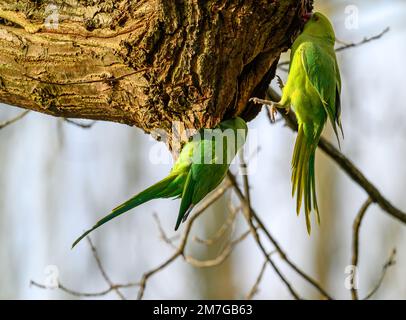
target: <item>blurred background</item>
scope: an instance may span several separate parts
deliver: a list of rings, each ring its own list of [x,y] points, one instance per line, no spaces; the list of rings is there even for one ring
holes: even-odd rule
[[[0,131],[0,299],[71,299],[76,298],[57,289],[41,289],[30,285],[31,280],[46,284],[50,272],[57,270],[61,284],[78,291],[96,292],[107,289],[86,240],[71,251],[71,242],[113,207],[166,175],[171,167],[170,163],[151,163],[151,154],[160,154],[168,159],[170,155],[165,146],[137,129],[118,124],[98,122],[90,129],[83,129],[56,118],[30,112],[24,119]],[[343,81],[342,96],[342,118],[345,134],[342,150],[395,206],[406,210],[406,168],[404,158],[406,154],[406,95],[404,73],[406,69],[406,2],[402,0],[370,0],[334,1],[316,1],[316,8],[332,18],[338,40],[357,43],[367,36],[378,34],[387,27],[392,28],[382,38],[359,47],[338,53]],[[260,133],[256,137],[261,148],[254,160],[255,166],[250,175],[252,205],[293,261],[322,284],[335,297],[348,300],[350,293],[344,284],[347,275],[344,270],[351,262],[351,237],[353,220],[368,195],[320,151],[316,161],[318,196],[322,222],[320,227],[315,226],[309,238],[302,214],[298,219],[295,213],[295,202],[291,199],[290,164],[295,134],[280,122],[271,126],[264,110],[249,126],[252,132]],[[177,200],[157,200],[146,204],[111,222],[91,235],[105,269],[114,283],[138,282],[143,273],[157,266],[173,253],[173,248],[163,241],[153,214],[157,214],[169,236],[174,236],[173,227],[179,205]],[[246,238],[222,265],[211,268],[196,268],[179,259],[149,280],[145,294],[146,299],[236,299],[245,297],[255,282],[265,258],[251,238]],[[376,284],[391,250],[397,248],[396,265],[389,269],[381,288],[374,297],[378,299],[406,299],[406,293],[406,228],[376,206],[372,205],[364,218],[360,239],[359,292],[361,298]],[[226,220],[231,194],[227,193],[195,223],[185,252],[200,260],[216,257],[230,239],[238,236],[248,228],[240,217],[229,231],[210,247],[193,240],[193,236],[209,239]],[[290,295],[272,269],[267,267],[255,299],[291,299]],[[304,297],[316,299],[321,297],[275,256],[276,263]],[[0,109],[0,123],[20,113],[20,109],[2,105]],[[356,6],[360,20],[358,27],[348,29],[348,16]],[[135,298],[138,288],[122,290],[128,298]],[[328,127],[323,136],[335,142]],[[100,298],[116,299],[117,295],[113,292]],[[285,80],[287,75],[279,69],[278,74]],[[289,59],[287,54],[280,61]]]

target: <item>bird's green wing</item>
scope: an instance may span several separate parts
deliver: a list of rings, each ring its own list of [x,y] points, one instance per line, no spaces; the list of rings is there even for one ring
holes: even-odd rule
[[[100,220],[90,229],[85,232],[73,243],[72,248],[85,237],[90,233],[107,222],[120,215],[144,203],[153,199],[162,198],[168,198],[180,196],[182,192],[184,182],[186,178],[186,173],[180,173],[178,174],[171,174],[167,177],[143,191],[119,206],[113,209],[111,213]]]
[[[341,80],[337,76],[339,73],[334,52],[333,53],[329,52],[329,47],[306,40],[299,48],[304,69],[309,80],[319,95],[338,140],[339,141],[337,125],[341,126],[340,117],[340,101],[339,97],[341,89]]]
[[[196,204],[202,200],[205,196],[216,188],[223,180],[229,168],[229,164],[216,164],[215,163],[208,165],[200,165],[192,166],[192,172],[193,178],[199,182],[195,187],[192,203]]]
[[[210,138],[200,140],[193,156],[194,162],[191,167],[187,177],[182,195],[182,199],[175,230],[177,230],[181,222],[186,220],[188,215],[195,205],[197,205],[204,197],[218,186],[224,178],[229,166],[226,156],[228,145],[226,139],[225,141],[213,140]],[[221,158],[220,153],[223,153]]]
[[[175,232],[183,221],[184,222],[195,205],[196,205],[220,184],[223,180],[227,172],[229,165],[225,164],[193,164],[189,173],[185,184],[178,216],[175,228]]]
[[[111,213],[99,221],[90,229],[84,233],[73,243],[72,248],[81,240],[91,232],[112,219],[150,200],[160,198],[173,198],[180,197],[184,188],[184,185],[192,162],[191,157],[196,144],[195,142],[188,142],[183,148],[179,156],[170,173],[167,177],[143,191],[135,196],[114,209],[113,209]]]
[[[200,132],[201,135],[199,140],[196,141],[193,150],[191,150],[190,158],[191,158],[193,162],[190,167],[184,186],[182,194],[182,199],[177,220],[175,227],[175,231],[178,229],[181,222],[185,220],[195,204],[198,204],[195,202],[193,202],[194,195],[196,187],[199,183],[202,183],[205,179],[209,179],[209,176],[202,177],[202,176],[196,174],[196,167],[204,166],[207,161],[210,165],[215,158],[215,154],[214,150],[215,144],[211,137],[210,138],[204,137],[203,132]]]

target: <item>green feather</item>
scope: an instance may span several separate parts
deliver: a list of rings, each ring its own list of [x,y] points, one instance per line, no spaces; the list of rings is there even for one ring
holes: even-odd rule
[[[175,230],[177,229],[182,221],[185,221],[192,208],[201,201],[204,197],[218,186],[224,178],[228,170],[231,159],[227,163],[217,164],[217,152],[230,155],[234,158],[238,150],[243,146],[247,132],[247,127],[244,120],[239,117],[221,122],[218,128],[220,133],[230,130],[236,143],[235,145],[230,145],[224,144],[218,139],[206,138],[203,134],[201,139],[193,139],[184,146],[169,175],[164,179],[143,191],[124,203],[112,210],[110,214],[100,220],[90,229],[85,232],[73,243],[72,248],[81,240],[94,230],[116,217],[150,200],[160,198],[175,198],[182,197],[182,200],[176,225]],[[207,162],[200,161],[209,159]],[[200,131],[199,136],[204,132]]]
[[[181,190],[178,185],[182,185],[182,180],[184,179],[184,175],[171,174],[167,177],[143,191],[127,201],[117,207],[113,209],[111,213],[100,220],[90,229],[85,232],[79,237],[75,241],[72,246],[72,248],[85,237],[91,232],[98,228],[107,222],[132,209],[140,205],[153,199],[162,198],[170,198],[180,196],[182,188]]]
[[[334,49],[335,39],[334,31],[330,22],[322,13],[315,13],[306,24],[302,33],[295,41],[292,46],[288,80],[283,89],[282,97],[278,104],[285,108],[292,106],[296,114],[298,122],[298,132],[292,158],[292,196],[296,196],[296,211],[298,215],[303,205],[307,229],[310,234],[311,228],[310,215],[313,210],[316,214],[318,223],[320,223],[320,218],[316,194],[315,171],[315,151],[327,118],[331,124],[340,146],[338,128],[344,137],[341,121],[341,103],[340,99],[341,87],[341,78]]]
[[[309,234],[311,230],[310,219],[310,214],[313,209],[316,213],[319,222],[319,218],[315,186],[315,173],[314,164],[316,145],[313,141],[318,141],[322,130],[315,131],[311,130],[306,131],[303,124],[300,124],[298,130],[298,134],[295,145],[292,161],[292,195],[296,195],[296,209],[298,216],[303,202],[307,227]]]

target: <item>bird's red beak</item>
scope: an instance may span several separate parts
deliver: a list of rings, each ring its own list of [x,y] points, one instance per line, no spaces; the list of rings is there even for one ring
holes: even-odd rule
[[[304,13],[302,16],[303,19],[305,23],[310,20],[313,14],[314,13],[309,12],[308,13]]]

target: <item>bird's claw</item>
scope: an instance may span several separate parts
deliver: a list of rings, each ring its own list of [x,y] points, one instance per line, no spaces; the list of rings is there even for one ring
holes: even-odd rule
[[[255,97],[253,98],[252,98],[248,101],[252,101],[253,103],[265,105],[267,106],[268,114],[270,119],[272,123],[276,122],[277,108],[278,104],[272,101],[268,100],[260,99]]]
[[[255,97],[252,98],[250,98],[249,101],[254,103],[257,104],[261,104],[269,106],[271,106],[275,103],[269,100],[266,100]]]
[[[268,105],[268,109],[269,117],[271,122],[274,123],[276,122],[277,109],[274,105],[270,105],[269,107]]]
[[[280,89],[281,90],[285,89],[284,88],[284,84],[283,81],[279,75],[276,75],[278,85]]]

